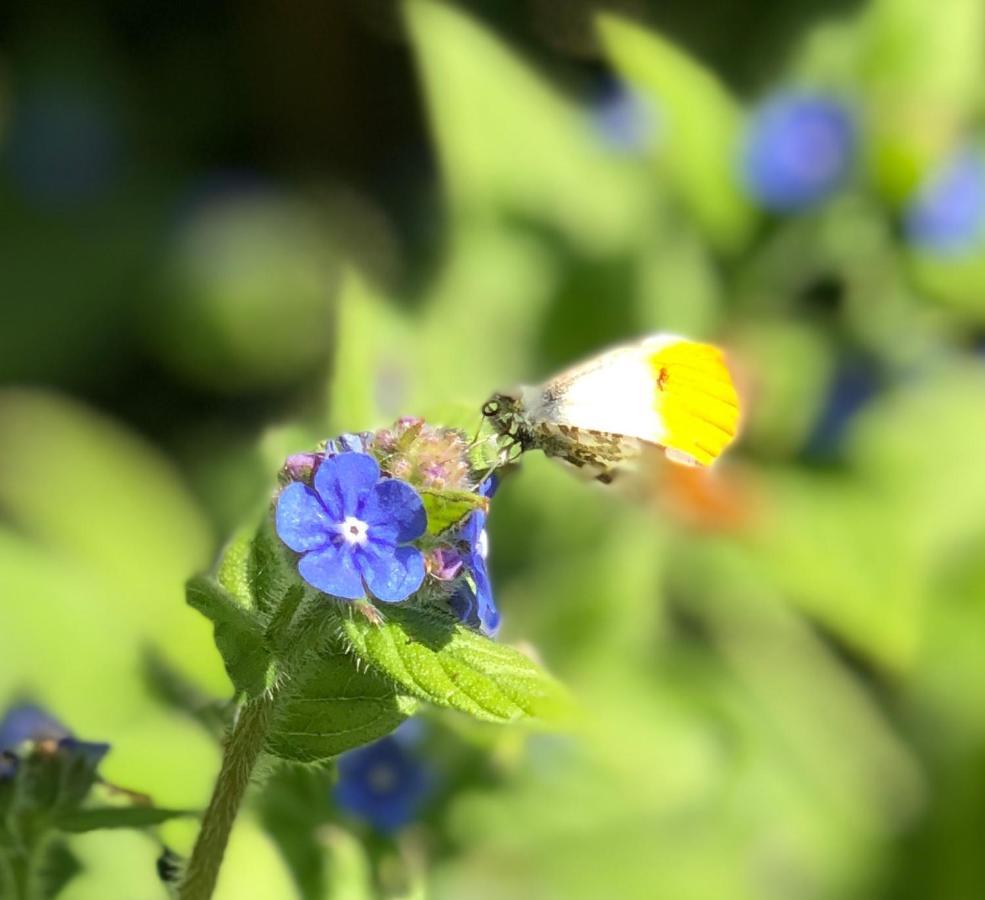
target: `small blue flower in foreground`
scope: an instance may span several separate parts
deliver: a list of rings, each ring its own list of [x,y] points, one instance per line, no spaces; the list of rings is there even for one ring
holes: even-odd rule
[[[333,790],[334,799],[339,806],[353,815],[367,821],[380,832],[390,833],[413,821],[432,792],[434,785],[433,773],[414,753],[398,732],[371,744],[343,754],[338,761],[339,778]]]
[[[364,598],[367,591],[383,602],[400,602],[419,589],[425,574],[424,557],[418,548],[407,545],[424,534],[428,520],[419,494],[406,482],[382,476],[375,458],[360,452],[345,452],[323,461],[316,470],[312,488],[298,482],[287,485],[278,499],[275,518],[276,533],[288,547],[302,554],[298,570],[304,581],[332,596],[352,600]]]
[[[849,173],[855,153],[856,137],[854,121],[848,107],[832,97],[819,94],[794,93],[780,95],[767,102],[754,116],[747,130],[742,162],[742,175],[745,186],[754,199],[766,208],[778,212],[790,212],[808,207],[824,199],[839,187]]]
[[[467,545],[463,557],[463,563],[474,583],[474,589],[464,579],[451,599],[453,607],[463,621],[469,624],[478,624],[484,632],[491,635],[496,633],[500,623],[500,615],[495,604],[488,569],[488,537],[486,529],[487,513],[478,509],[470,515],[457,536]],[[492,497],[498,486],[498,479],[494,474],[480,486],[479,493],[486,497]]]
[[[985,157],[965,149],[935,170],[920,188],[906,211],[904,227],[909,241],[918,248],[941,254],[959,254],[974,248],[985,238]]]

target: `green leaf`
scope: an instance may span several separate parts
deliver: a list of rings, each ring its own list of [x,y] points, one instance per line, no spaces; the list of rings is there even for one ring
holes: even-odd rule
[[[318,654],[297,675],[289,694],[279,705],[275,712],[267,749],[283,759],[310,763],[328,759],[346,751],[371,742],[391,732],[415,709],[415,700],[399,695],[393,684],[370,671],[358,669],[356,658],[334,647]]]
[[[43,856],[37,873],[42,895],[47,900],[56,897],[69,882],[82,872],[83,867],[63,840],[49,841],[43,848]]]
[[[320,833],[332,819],[333,811],[329,798],[335,772],[332,767],[288,765],[279,767],[264,784],[258,799],[257,806],[263,827],[276,843],[288,865],[302,898],[306,900],[323,900],[337,895],[326,890],[326,854],[319,842]]]
[[[655,187],[643,168],[605,154],[584,111],[568,101],[509,47],[476,20],[451,4],[420,0],[405,3],[408,31],[421,74],[427,108],[440,158],[451,211],[459,221],[493,220],[507,211],[549,226],[594,252],[619,250],[632,242],[650,215]]]
[[[254,531],[246,527],[236,534],[223,551],[216,576],[220,585],[247,610],[253,610],[255,606],[250,576]]]
[[[733,160],[740,134],[741,112],[738,105],[715,76],[681,50],[659,35],[617,16],[602,13],[596,22],[605,52],[619,73],[643,95],[649,97],[666,121],[667,142],[660,149],[676,188],[696,218],[720,250],[733,251],[741,249],[749,238],[755,221],[754,211],[742,194],[735,177]]]
[[[257,610],[265,614],[271,614],[280,607],[288,591],[299,583],[295,558],[276,534],[272,513],[265,517],[253,538],[247,564],[247,575],[250,595]]]
[[[373,428],[404,413],[400,406],[419,377],[419,360],[409,321],[397,308],[382,297],[356,273],[348,272],[338,302],[335,349],[327,413],[327,433],[332,434]]]
[[[271,659],[265,643],[263,629],[254,616],[244,608],[236,598],[208,576],[196,576],[189,581],[186,589],[187,603],[213,622],[215,643],[221,654],[227,672],[237,691],[255,697],[266,688]]]
[[[981,85],[985,72],[985,6],[978,0],[950,0],[944,3],[927,3],[922,0],[873,0],[860,20],[861,51],[856,92],[860,85],[866,105],[866,150],[877,186],[890,201],[904,203],[928,166],[950,152],[956,142],[960,141],[981,102]]]
[[[556,721],[568,718],[571,712],[570,701],[561,685],[526,656],[509,646],[495,642],[461,625],[447,614],[434,610],[395,606],[386,610],[386,621],[376,626],[360,615],[346,619],[343,627],[357,656],[395,682],[407,693],[437,705],[454,708],[484,720],[505,722],[527,717]]]
[[[461,523],[469,514],[478,509],[488,508],[488,501],[479,494],[463,491],[442,491],[423,489],[419,490],[427,514],[429,534],[438,535]]]
[[[176,818],[197,816],[197,812],[189,810],[175,810],[144,806],[131,806],[127,807],[96,807],[69,812],[59,817],[54,823],[55,827],[62,831],[72,833],[83,833],[99,829],[142,828],[158,825]]]

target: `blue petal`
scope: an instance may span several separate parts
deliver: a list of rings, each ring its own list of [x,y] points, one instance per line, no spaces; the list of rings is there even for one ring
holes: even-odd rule
[[[364,453],[346,452],[325,460],[319,467],[314,477],[314,487],[333,520],[340,522],[348,516],[359,516],[364,498],[380,478],[379,466],[374,458]]]
[[[376,484],[373,488],[363,508],[363,518],[371,526],[391,526],[395,528],[395,543],[405,543],[414,540],[423,534],[427,526],[427,516],[421,499],[417,492],[408,483],[395,479],[389,479]]]
[[[335,524],[314,492],[303,484],[295,482],[288,485],[282,492],[277,502],[275,517],[275,528],[279,537],[288,547],[298,552],[305,552],[322,547],[329,542],[335,530]]]
[[[316,588],[335,597],[351,600],[363,599],[365,592],[360,574],[355,566],[352,552],[349,548],[330,544],[322,549],[311,552],[302,557],[299,564],[299,572],[303,579]]]
[[[475,581],[476,590],[477,614],[482,629],[486,634],[494,635],[500,626],[500,615],[496,606],[485,561],[476,555],[472,562],[472,574]]]
[[[33,704],[23,704],[10,709],[0,723],[0,751],[14,750],[19,744],[29,741],[58,740],[68,737],[70,733],[60,722],[40,707]]]
[[[368,821],[377,829],[384,832],[395,831],[415,818],[433,789],[435,779],[431,770],[407,749],[406,745],[392,735],[372,744],[343,754],[338,763],[339,778],[333,790],[333,796],[338,805],[352,814]],[[387,770],[389,777],[383,783],[375,776],[380,768]]]
[[[371,593],[378,599],[384,602],[400,602],[416,591],[422,584],[425,573],[424,555],[416,548],[407,546],[394,548],[378,547],[370,543],[356,550],[356,563]]]

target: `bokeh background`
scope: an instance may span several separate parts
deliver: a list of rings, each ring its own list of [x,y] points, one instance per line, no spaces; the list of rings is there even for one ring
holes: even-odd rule
[[[491,516],[491,565],[507,641],[524,643],[574,689],[589,723],[578,736],[476,726],[453,716],[426,716],[422,761],[436,786],[396,837],[336,808],[321,784],[274,777],[241,818],[220,884],[219,897],[654,898],[704,900],[985,897],[985,357],[985,172],[980,141],[985,98],[985,5],[979,0],[662,0],[411,3],[167,4],[103,1],[5,6],[0,30],[0,702],[39,701],[82,737],[113,744],[102,774],[174,808],[203,806],[219,763],[215,733],[178,707],[200,709],[230,694],[206,621],[182,604],[184,578],[208,566],[233,529],[264,506],[281,459],[339,431],[375,427],[409,413],[474,429],[490,390],[539,377],[619,339],[665,329],[723,343],[733,360],[746,408],[740,445],[707,476],[669,468],[638,496],[581,483],[533,453],[499,491]],[[158,900],[166,895],[154,872],[162,844],[187,853],[195,828],[184,822],[151,834],[99,831],[72,840],[85,871],[63,891],[66,900]],[[320,874],[298,880],[289,867],[302,857]]]

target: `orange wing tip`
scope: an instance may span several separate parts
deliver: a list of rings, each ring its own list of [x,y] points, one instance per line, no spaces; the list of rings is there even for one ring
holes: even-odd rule
[[[739,402],[737,393],[721,349],[713,345],[684,340],[654,351],[649,360],[655,379],[655,407],[664,428],[663,442],[669,459],[677,463],[709,465],[730,445],[736,436],[739,420]]]

